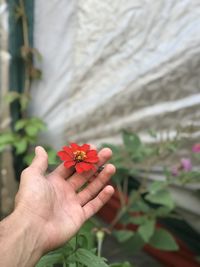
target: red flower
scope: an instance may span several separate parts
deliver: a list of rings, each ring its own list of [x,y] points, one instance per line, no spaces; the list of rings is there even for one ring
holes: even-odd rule
[[[91,170],[96,170],[95,164],[99,161],[98,155],[96,150],[90,149],[90,145],[86,144],[84,144],[81,146],[75,143],[71,143],[70,146],[65,146],[62,148],[63,150],[58,152],[57,154],[64,163],[64,166],[67,168],[74,166],[77,172],[80,173]]]

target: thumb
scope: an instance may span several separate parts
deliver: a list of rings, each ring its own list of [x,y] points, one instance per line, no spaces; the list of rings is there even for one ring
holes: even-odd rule
[[[42,174],[44,174],[47,169],[48,165],[48,157],[47,153],[43,147],[39,146],[38,145],[35,149],[35,156],[30,166],[31,167],[36,168],[34,169],[38,169],[38,171]]]

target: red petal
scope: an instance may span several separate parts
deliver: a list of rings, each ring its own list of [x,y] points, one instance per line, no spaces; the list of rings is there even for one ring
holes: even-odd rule
[[[58,153],[57,151],[57,155],[61,158],[60,159],[64,161],[67,160],[68,156],[69,157],[67,153],[64,151],[59,151]],[[70,159],[71,161],[71,158]]]
[[[98,158],[97,153],[97,151],[95,150],[91,150],[87,152],[87,156],[97,156]]]
[[[75,143],[70,143],[71,148],[73,152],[78,151],[76,150],[81,150],[79,145]]]
[[[73,157],[73,152],[71,148],[66,146],[64,146],[63,149],[72,159]]]
[[[64,161],[64,166],[67,168],[69,168],[75,165],[75,162],[73,161],[66,161],[65,163]]]
[[[90,149],[90,145],[86,144],[82,144],[84,145],[80,146],[80,150],[86,152]]]
[[[75,168],[77,172],[77,173],[81,173],[84,172],[84,168],[83,170],[81,167],[79,162],[78,164],[76,164]]]
[[[98,162],[99,160],[99,158],[97,157],[89,157],[91,158],[87,158],[86,157],[85,162],[89,163],[93,163],[93,164]]]
[[[93,163],[97,163],[99,160],[97,153],[97,151],[95,150],[90,150],[89,152],[88,150],[87,157],[85,160],[85,162]]]
[[[72,161],[72,158],[64,151],[60,151],[56,154],[60,157],[61,160],[66,161]]]
[[[86,171],[88,171],[92,169],[93,167],[91,166],[93,165],[85,162],[81,162],[77,164],[76,163],[76,167],[79,169],[81,169],[81,172]]]

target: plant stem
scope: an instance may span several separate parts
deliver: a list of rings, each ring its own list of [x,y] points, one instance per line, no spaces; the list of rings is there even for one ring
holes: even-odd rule
[[[110,231],[111,229],[111,232],[114,227],[120,220],[125,213],[128,212],[130,205],[132,205],[133,202],[138,200],[138,199],[140,196],[143,189],[143,185],[141,185],[137,191],[137,193],[134,199],[133,198],[131,202],[129,201],[127,205],[121,206],[121,208],[111,223],[109,227]]]
[[[114,227],[125,213],[127,210],[127,208],[125,207],[121,209],[120,210],[115,217],[111,223],[109,227],[110,231],[111,229],[111,232]]]
[[[102,248],[102,242],[103,244],[102,240],[98,240],[97,254],[99,258],[100,256],[101,258]]]
[[[78,234],[76,234],[75,242],[76,240],[75,245],[75,250],[79,249],[78,248]],[[79,267],[79,264],[76,260],[76,267]]]
[[[126,204],[125,201],[125,197],[123,193],[122,187],[121,186],[119,182],[117,185],[117,187],[119,195],[120,203],[122,209]]]
[[[125,199],[128,195],[128,177],[125,177],[123,184],[123,194],[125,201],[126,204],[126,199]]]
[[[28,30],[28,27],[27,18],[25,10],[24,1],[22,0],[20,0],[20,6],[22,10],[23,15],[22,16],[22,21],[23,33],[24,45],[27,47],[29,47]]]
[[[25,11],[24,0],[20,0],[20,6],[22,10],[22,27],[23,33],[24,47],[28,49],[29,48],[30,48],[28,32],[28,23],[26,13]],[[29,67],[31,63],[29,58],[25,62],[25,79],[24,90],[25,94],[28,94],[30,89],[30,85],[31,83],[29,75]]]

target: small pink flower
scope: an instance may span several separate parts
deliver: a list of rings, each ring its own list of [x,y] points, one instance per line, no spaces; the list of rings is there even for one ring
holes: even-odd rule
[[[181,173],[180,172],[184,171],[182,172],[188,172],[192,170],[192,164],[190,159],[188,158],[183,158],[180,160],[180,164],[176,166],[173,167],[171,172],[173,176],[177,176]]]
[[[181,161],[181,170],[186,171],[184,172],[191,171],[192,167],[192,164],[190,159],[188,158],[182,158]]]
[[[193,145],[192,150],[194,153],[200,153],[200,143],[196,143],[198,144]]]

